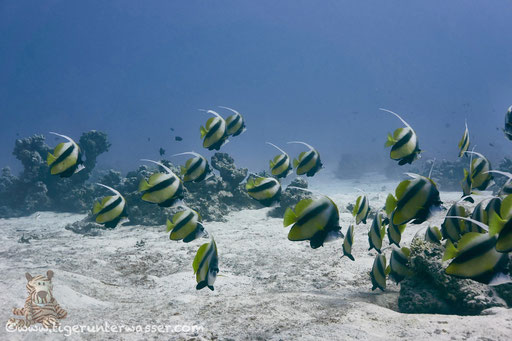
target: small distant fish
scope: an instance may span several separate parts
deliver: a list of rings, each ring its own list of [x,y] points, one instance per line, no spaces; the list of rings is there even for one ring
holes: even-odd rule
[[[188,210],[181,211],[177,213],[172,217],[172,221],[168,219],[166,223],[167,227],[167,232],[171,232],[169,238],[176,241],[181,240],[186,243],[190,242],[197,239],[208,235],[202,224],[202,219],[198,212],[191,209],[186,209]]]
[[[350,225],[344,238],[344,241],[342,246],[343,252],[343,256],[346,256],[353,261],[356,261],[351,253],[352,251],[352,247],[354,239],[354,226]]]
[[[210,110],[202,110],[215,116],[208,119],[204,128],[202,125],[200,128],[201,138],[203,138],[203,147],[209,150],[220,150],[221,146],[228,142],[227,138],[228,138],[226,127],[226,122],[219,114],[214,111]]]
[[[281,192],[282,192],[280,183],[275,179],[271,177],[258,177],[250,176],[246,184],[246,189],[249,196],[265,206],[268,207],[279,201],[281,196]]]
[[[410,251],[407,247],[403,247],[399,249],[395,248],[394,247],[391,253],[390,262],[390,276],[397,284],[403,280],[404,278],[411,277],[414,273],[408,265],[409,260],[410,256]]]
[[[84,169],[83,163],[81,159],[81,152],[80,148],[70,137],[52,132],[49,133],[65,139],[69,142],[64,142],[57,145],[54,150],[53,154],[49,153],[47,155],[47,165],[49,166],[51,175],[58,175],[61,177],[70,177],[74,174]]]
[[[108,189],[114,193],[114,195],[105,197],[99,202],[95,202],[92,211],[93,214],[96,215],[95,221],[100,224],[102,224],[108,228],[114,228],[120,223],[122,219],[128,216],[126,208],[126,201],[124,197],[116,190],[108,186],[98,183],[96,184],[103,187]]]
[[[296,175],[302,175],[306,174],[307,177],[311,177],[315,175],[322,167],[322,163],[320,159],[320,155],[318,151],[308,144],[304,142],[298,141],[292,141],[288,144],[302,144],[308,147],[310,151],[302,152],[299,154],[298,158],[293,160],[293,167],[296,168]]]
[[[453,218],[445,218],[445,219],[441,226],[441,232],[444,239],[449,239],[452,243],[456,243],[466,231],[466,223],[464,220]],[[468,215],[464,207],[457,202],[451,206],[446,215],[447,216],[456,216],[467,217]]]
[[[366,195],[362,195],[357,198],[352,214],[356,219],[356,225],[357,225],[362,222],[366,225],[366,220],[370,212],[369,201]]]
[[[467,125],[467,121],[465,124],[465,130],[463,136],[460,141],[458,145],[459,149],[460,149],[459,153],[459,157],[460,157],[464,156],[470,145],[469,134],[468,128]]]
[[[431,243],[438,244],[440,244],[441,238],[442,240],[442,235],[440,229],[436,226],[429,226],[426,231],[425,234],[425,240]]]
[[[282,178],[286,178],[292,169],[291,163],[289,155],[280,148],[269,142],[265,142],[279,150],[282,154],[276,156],[269,162],[270,166],[271,174],[278,179]]]
[[[489,146],[494,147],[496,146],[492,143],[489,143]]]
[[[183,139],[183,138],[179,136],[175,136],[175,141],[182,141]]]
[[[174,131],[174,128],[171,127],[170,130],[173,131]]]
[[[165,149],[161,148],[159,150],[160,157],[161,156],[165,155],[165,151],[166,153]]]
[[[246,131],[246,128],[244,119],[242,115],[237,111],[233,109],[227,107],[221,106],[218,107],[226,109],[228,110],[234,113],[234,114],[230,116],[226,119],[227,131],[227,135],[232,136],[234,137],[239,135]]]
[[[385,216],[383,212],[378,212],[375,217],[368,233],[368,239],[370,247],[368,250],[375,249],[379,253],[381,253],[382,244],[385,234],[385,225],[389,223],[389,219]]]
[[[390,153],[391,159],[399,161],[398,165],[410,164],[419,158],[422,151],[419,147],[417,136],[415,132],[410,125],[397,114],[389,110],[380,108],[380,110],[388,112],[394,115],[402,121],[406,127],[404,128],[399,128],[394,131],[393,135],[388,134],[387,142],[385,144],[386,147],[392,147]]]
[[[288,237],[289,241],[297,241],[310,240],[310,246],[314,249],[322,246],[326,242],[343,237],[339,223],[339,210],[335,203],[328,197],[324,196],[318,199],[304,199],[295,205],[293,210],[289,207],[285,210],[283,223],[284,227],[294,224],[289,232]]]
[[[389,194],[386,200],[386,212],[393,225],[400,225],[405,224],[411,221],[415,224],[423,223],[429,216],[434,209],[438,208],[442,204],[436,184],[429,178],[412,173],[406,173],[414,179],[401,181],[395,191],[396,197],[391,194]]]
[[[512,104],[508,109],[506,114],[505,117],[505,126],[504,131],[506,138],[507,138],[512,141]]]
[[[143,193],[142,200],[148,202],[157,204],[161,207],[169,207],[174,205],[179,200],[184,198],[184,191],[183,184],[179,178],[167,167],[161,163],[151,160],[143,159],[142,161],[151,162],[158,165],[164,169],[167,173],[162,173],[158,172],[151,175],[149,180],[141,179],[138,190]]]
[[[386,259],[385,255],[381,254],[377,254],[374,261],[371,272],[370,271],[370,276],[372,283],[372,291],[378,288],[384,291],[386,288],[386,278],[390,271],[390,267],[386,267]]]
[[[488,234],[482,234],[474,232],[469,232],[462,236],[458,242],[456,247],[449,240],[447,243],[445,253],[443,257],[443,261],[453,259],[445,271],[447,274],[462,278],[469,278],[486,284],[492,281],[493,278],[506,261],[508,257],[506,253],[501,253],[496,250],[497,235],[492,236]]]
[[[210,242],[202,245],[198,250],[194,259],[193,264],[193,269],[196,276],[196,283],[197,281],[196,291],[206,287],[213,291],[214,287],[213,286],[219,271],[218,264],[218,256],[217,247],[213,237]]]
[[[150,141],[150,137],[148,137],[147,139],[148,143]]]
[[[207,175],[211,173],[211,169],[206,158],[197,153],[193,152],[185,152],[173,155],[173,156],[188,155],[192,155],[193,157],[187,160],[184,166],[180,166],[180,172],[183,177],[183,182],[200,182],[206,179]]]

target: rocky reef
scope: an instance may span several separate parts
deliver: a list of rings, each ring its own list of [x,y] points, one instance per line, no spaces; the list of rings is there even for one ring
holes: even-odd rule
[[[89,180],[96,165],[98,156],[108,151],[110,144],[105,133],[94,131],[83,133],[79,140],[79,145],[85,157],[84,163],[85,169],[69,178],[62,178],[50,175],[46,160],[47,152],[52,152],[52,148],[46,144],[44,136],[36,135],[16,141],[13,153],[22,164],[24,168],[19,176],[13,175],[8,167],[2,170],[0,178],[0,217],[4,218],[28,215],[37,211],[48,211],[83,213],[90,213],[86,218],[67,227],[76,232],[86,234],[94,234],[94,229],[102,227],[93,221],[90,211],[95,201],[108,194],[107,190],[94,184]],[[237,168],[232,157],[225,153],[215,153],[211,159],[211,167],[219,173],[215,173],[200,183],[184,183],[185,193],[183,204],[199,212],[205,221],[225,221],[225,215],[232,211],[248,208],[262,208],[260,204],[247,195],[243,181],[249,172],[246,168]],[[170,216],[178,211],[180,207],[163,208],[142,200],[138,187],[141,180],[150,176],[154,172],[163,170],[158,167],[141,165],[138,169],[128,172],[124,178],[119,171],[111,170],[94,171],[94,181],[116,188],[126,198],[130,225],[163,225]],[[309,193],[294,189],[288,189],[283,192],[282,201],[283,208],[276,207],[272,212],[272,216],[281,217],[286,207],[294,205]],[[178,175],[180,170],[166,159],[160,161]],[[298,178],[291,185],[307,188],[307,181]]]
[[[270,211],[268,212],[268,216],[276,218],[282,218],[287,207],[293,207],[301,200],[311,197],[311,193],[301,190],[294,188],[287,187],[287,188],[282,190],[280,205],[275,207]],[[306,189],[308,188],[308,184],[306,180],[302,178],[298,177],[291,182],[289,186],[302,188]]]
[[[401,282],[398,302],[399,312],[409,313],[452,314],[463,315],[476,315],[489,308],[511,306],[512,296],[512,284],[510,283],[494,287],[483,284],[470,279],[463,279],[452,276],[445,273],[446,264],[442,261],[444,249],[441,245],[430,243],[416,237],[410,245],[411,255],[410,264],[415,275]],[[512,271],[512,264],[507,265]]]

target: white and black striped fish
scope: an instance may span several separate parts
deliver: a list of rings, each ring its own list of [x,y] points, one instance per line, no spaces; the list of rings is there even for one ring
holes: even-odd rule
[[[360,224],[362,221],[365,225],[366,224],[366,220],[370,211],[369,202],[369,201],[366,195],[362,195],[357,198],[356,203],[353,209],[352,215],[355,217],[356,221],[356,225]]]
[[[375,217],[368,233],[368,240],[370,246],[368,250],[375,249],[379,253],[381,253],[382,244],[385,234],[385,225],[389,223],[389,219],[385,216],[383,212],[378,212]]]
[[[204,157],[197,153],[193,152],[185,152],[183,153],[176,154],[172,156],[188,155],[192,155],[193,157],[187,160],[185,166],[180,166],[180,171],[184,182],[200,182],[204,180],[207,176],[207,175],[211,173],[211,169],[208,162]]]
[[[374,261],[371,272],[370,271],[370,276],[372,283],[372,291],[378,288],[384,291],[386,288],[386,278],[390,271],[390,267],[386,267],[386,259],[385,255],[381,254],[377,254]]]
[[[505,135],[508,139],[512,141],[512,106],[510,106],[507,111],[506,115],[505,116],[505,124],[504,131]]]
[[[465,130],[463,135],[458,145],[460,151],[459,152],[459,157],[460,157],[464,156],[466,151],[468,151],[470,144],[468,127],[467,126],[467,122],[465,122]]]
[[[484,283],[489,283],[500,269],[506,262],[508,255],[503,253],[496,251],[497,235],[492,236],[488,234],[482,234],[474,232],[464,234],[458,242],[456,248],[449,240],[447,243],[445,253],[443,257],[443,261],[453,259],[445,271],[447,274],[463,278],[469,278]]]
[[[483,205],[484,203],[482,200],[480,203],[475,206],[471,215],[471,218],[476,221],[480,222],[486,225],[488,225],[488,215],[486,210]],[[470,232],[485,233],[486,231],[482,229],[479,225],[470,222],[470,224],[466,223],[467,232]]]
[[[407,247],[403,247],[399,249],[397,248],[393,248],[390,259],[390,276],[397,284],[407,277],[411,277],[413,275],[413,271],[411,270],[409,264],[408,266],[410,255],[410,251]]]
[[[466,223],[464,220],[455,218],[445,218],[445,219],[441,226],[441,232],[444,239],[449,239],[452,243],[456,243],[467,230]],[[468,215],[464,207],[458,202],[455,202],[450,208],[447,212],[446,216],[456,216],[467,217]]]
[[[287,238],[292,241],[297,241],[310,240],[310,246],[314,249],[322,246],[326,242],[343,237],[339,223],[339,212],[335,203],[329,197],[323,196],[318,199],[304,199],[295,205],[293,210],[289,207],[285,210],[283,224],[286,227],[293,224]]]
[[[465,169],[463,171],[464,173],[464,177],[462,181],[461,180],[461,185],[463,193],[462,196],[463,200],[473,203],[474,203],[474,199],[470,196],[475,193],[473,193],[471,179],[469,172]]]
[[[250,176],[246,184],[246,189],[249,196],[256,200],[263,205],[267,207],[271,206],[275,203],[279,202],[282,192],[280,183],[275,179],[271,177],[258,177]]]
[[[425,236],[425,240],[431,243],[438,244],[440,244],[441,238],[442,240],[442,235],[440,229],[436,226],[430,226],[426,229]]]
[[[228,139],[226,124],[225,120],[217,113],[212,110],[201,110],[216,116],[207,120],[205,127],[201,126],[200,129],[201,137],[203,140],[203,147],[209,150],[219,150],[221,146],[228,142],[227,137]]]
[[[218,256],[217,247],[213,237],[210,242],[202,245],[198,250],[194,259],[193,264],[194,273],[196,274],[196,280],[197,284],[196,289],[199,290],[206,287],[213,291],[214,287],[213,286],[219,271],[218,264]]]
[[[473,189],[484,190],[488,187],[490,183],[493,178],[489,171],[491,170],[491,165],[487,158],[481,154],[476,152],[469,151],[465,152],[477,155],[477,157],[472,159],[470,167],[470,178]]]
[[[417,136],[415,132],[410,125],[397,114],[396,113],[386,109],[380,108],[380,110],[388,112],[394,115],[404,123],[406,127],[396,129],[392,135],[388,134],[387,142],[385,144],[386,147],[392,147],[390,153],[391,159],[399,161],[398,165],[410,164],[419,158],[421,151],[419,147]]]
[[[149,180],[142,179],[139,184],[139,192],[143,192],[142,200],[152,203],[158,204],[161,207],[169,207],[175,204],[178,200],[183,199],[184,195],[183,183],[181,181],[168,167],[161,163],[151,160],[143,159],[142,161],[152,162],[163,168],[168,173],[155,173],[150,176]]]
[[[417,224],[424,222],[430,215],[433,210],[439,208],[441,204],[439,193],[435,183],[429,178],[411,173],[406,173],[414,179],[402,181],[397,187],[395,191],[396,197],[391,194],[388,195],[386,202],[386,212],[390,218],[392,213],[392,223],[397,226],[411,222]]]
[[[306,176],[311,177],[315,175],[322,167],[322,163],[320,159],[320,155],[318,151],[308,144],[300,141],[292,141],[288,144],[302,144],[308,147],[310,149],[305,152],[301,152],[298,157],[298,158],[293,160],[293,167],[296,168],[296,175],[302,175],[306,174]]]
[[[389,220],[390,220],[387,231],[389,243],[391,244],[395,244],[396,246],[400,247],[401,238],[404,231],[405,231],[406,225],[407,224],[397,225],[393,224],[392,219],[393,221],[393,216],[394,212],[393,212]]]
[[[85,168],[81,159],[81,153],[80,148],[70,137],[52,132],[49,133],[55,135],[65,138],[69,142],[64,142],[57,145],[54,150],[53,154],[49,153],[47,155],[47,165],[49,166],[51,175],[58,175],[61,177],[69,177]]]
[[[350,225],[345,235],[344,240],[342,247],[343,251],[343,256],[346,256],[353,261],[355,261],[355,260],[352,254],[352,247],[354,239],[354,226]]]
[[[245,132],[246,128],[244,119],[242,115],[237,111],[233,109],[227,107],[221,106],[218,107],[223,108],[229,110],[234,113],[233,115],[229,116],[226,120],[226,129],[227,135],[232,136],[237,136]]]
[[[185,210],[177,213],[173,216],[172,221],[168,220],[166,223],[168,232],[171,232],[169,238],[172,240],[183,240],[183,242],[188,243],[194,240],[208,235],[202,224],[202,219],[198,212],[191,209]]]
[[[95,221],[98,223],[103,225],[108,228],[115,228],[120,221],[128,216],[126,208],[126,201],[122,195],[116,190],[108,186],[98,183],[97,185],[104,187],[108,189],[114,193],[114,195],[105,197],[99,202],[95,202],[92,212],[96,216]]]
[[[292,169],[291,163],[289,155],[280,148],[269,142],[265,142],[274,147],[283,153],[276,156],[270,161],[270,166],[271,174],[277,178],[277,179],[281,178],[285,178],[289,174]]]

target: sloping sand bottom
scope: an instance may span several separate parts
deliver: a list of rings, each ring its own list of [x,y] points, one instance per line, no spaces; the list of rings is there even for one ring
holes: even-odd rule
[[[510,340],[512,333],[512,310],[494,309],[483,316],[409,315],[396,312],[399,287],[389,281],[386,292],[371,291],[370,270],[376,253],[368,250],[367,232],[372,221],[356,226],[353,253],[357,261],[342,258],[341,239],[313,251],[307,242],[290,242],[287,238],[288,228],[282,227],[282,219],[266,218],[267,209],[241,211],[230,214],[226,223],[205,223],[205,227],[215,236],[220,256],[220,273],[213,292],[207,289],[197,291],[191,263],[197,250],[206,239],[187,243],[170,241],[164,227],[119,227],[94,237],[78,235],[64,229],[65,224],[84,218],[80,215],[42,212],[29,217],[1,220],[0,250],[1,266],[0,290],[1,300],[0,320],[3,324],[12,316],[11,307],[22,307],[26,297],[24,273],[42,274],[51,268],[54,272],[54,296],[68,312],[68,317],[62,321],[63,326],[84,325],[162,325],[201,326],[200,331],[173,332],[73,333],[70,338],[64,334],[8,332],[2,328],[0,339],[17,340],[105,340],[188,339],[331,340]],[[382,180],[367,184],[333,182],[312,182],[312,188],[331,196],[340,209],[343,233],[354,219],[345,207],[354,202],[359,192],[352,187],[360,187],[367,192],[372,207],[383,207],[387,193],[395,189],[397,182],[386,183]],[[404,245],[410,242],[416,232],[426,224],[408,226],[403,238]],[[460,193],[443,192],[440,197],[448,206],[460,197]],[[439,212],[428,222],[439,226],[445,213]],[[18,242],[22,234],[32,238],[28,244]]]

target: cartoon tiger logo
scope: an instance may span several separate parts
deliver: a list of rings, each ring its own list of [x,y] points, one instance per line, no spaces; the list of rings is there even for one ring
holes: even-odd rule
[[[40,275],[33,277],[27,272],[25,275],[28,282],[26,286],[29,295],[26,300],[23,308],[14,308],[12,312],[15,315],[25,316],[25,320],[21,319],[12,318],[8,320],[7,324],[11,329],[27,327],[35,323],[40,323],[47,328],[53,328],[59,326],[58,320],[67,317],[67,311],[61,308],[53,296],[53,286],[51,280],[54,274],[52,270],[48,270],[46,276]]]

